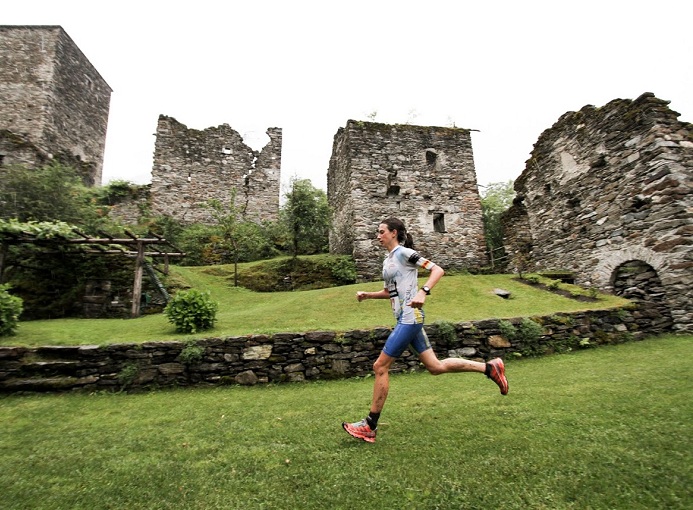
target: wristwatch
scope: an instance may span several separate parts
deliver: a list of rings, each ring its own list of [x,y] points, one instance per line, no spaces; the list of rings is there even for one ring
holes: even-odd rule
[[[431,290],[430,287],[426,286],[423,286],[422,289],[425,293],[426,295],[430,295],[431,294]]]

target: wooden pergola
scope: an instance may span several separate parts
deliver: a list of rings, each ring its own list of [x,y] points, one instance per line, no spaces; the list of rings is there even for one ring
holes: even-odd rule
[[[3,277],[9,245],[32,244],[49,250],[54,249],[58,246],[69,249],[65,253],[127,256],[135,260],[134,277],[132,297],[131,317],[138,317],[140,313],[140,304],[142,293],[142,280],[146,257],[163,259],[164,269],[159,271],[168,275],[170,259],[186,255],[165,238],[151,232],[145,237],[140,237],[126,230],[124,238],[114,237],[107,233],[99,230],[100,237],[89,236],[73,228],[74,237],[57,236],[49,238],[42,238],[27,232],[16,233],[12,232],[0,232],[0,284],[3,283]]]

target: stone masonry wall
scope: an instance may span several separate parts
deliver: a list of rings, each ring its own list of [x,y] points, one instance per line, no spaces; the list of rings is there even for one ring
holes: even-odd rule
[[[109,86],[62,28],[58,26],[0,26],[0,129],[9,131],[35,147],[28,151],[25,145],[2,143],[3,164],[43,164],[45,159],[62,154],[61,160],[69,162],[73,159],[87,164],[89,174],[84,176],[88,185],[100,185],[111,91]]]
[[[266,131],[271,140],[259,153],[247,146],[240,135],[226,124],[201,131],[189,128],[172,118],[161,115],[158,122],[150,196],[153,213],[168,215],[187,223],[209,223],[212,219],[209,209],[204,206],[210,199],[215,199],[228,206],[234,189],[236,193],[236,206],[245,218],[252,221],[277,220],[279,206],[282,133],[281,128],[270,128]]]
[[[530,245],[531,268],[535,270],[569,270],[576,275],[576,283],[612,290],[619,266],[631,261],[641,261],[653,269],[658,277],[676,330],[693,330],[693,125],[677,121],[679,114],[669,109],[666,102],[647,92],[635,100],[615,100],[602,107],[586,106],[577,112],[568,112],[540,136],[523,173],[514,183],[518,202],[506,217],[506,252],[513,254]],[[522,237],[522,222],[529,223],[530,233]]]
[[[350,120],[335,136],[328,174],[327,198],[334,211],[333,229],[330,235],[330,252],[353,255],[361,280],[379,278],[384,252],[376,242],[376,230],[380,221],[391,216],[402,218],[413,237],[416,249],[424,256],[446,268],[476,268],[487,264],[481,207],[473,160],[470,132],[466,129],[383,124]]]
[[[390,331],[388,327],[372,330],[356,330],[340,334],[333,332],[288,333],[265,336],[259,335],[242,337],[210,338],[195,342],[194,347],[201,349],[199,360],[191,356],[187,342],[156,342],[99,346],[48,346],[35,348],[13,347],[0,347],[0,392],[81,390],[88,391],[151,388],[208,384],[240,384],[245,385],[354,377],[369,375]],[[453,337],[444,336],[436,325],[425,326],[433,347],[439,357],[462,357],[479,360],[517,355],[537,355],[639,339],[660,333],[647,316],[634,307],[618,309],[583,312],[531,318],[542,326],[543,334],[539,339],[507,338],[502,336],[499,319],[456,323]],[[392,372],[421,370],[417,356],[408,350],[393,365]],[[522,318],[508,320],[517,327]]]

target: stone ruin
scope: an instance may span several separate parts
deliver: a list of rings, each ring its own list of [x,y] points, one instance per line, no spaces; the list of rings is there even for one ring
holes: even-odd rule
[[[59,26],[0,26],[0,167],[17,164],[35,167],[56,161],[76,168],[87,186],[101,184],[102,168],[111,92],[110,87],[63,29]]]
[[[505,245],[513,260],[512,268],[528,271],[568,271],[573,273],[578,284],[594,287],[635,299],[645,306],[653,321],[661,323],[661,330],[693,331],[693,125],[678,121],[679,114],[668,108],[668,102],[658,99],[650,92],[634,100],[615,99],[603,107],[585,106],[579,111],[566,113],[550,128],[541,134],[521,175],[514,183],[516,197],[513,205],[504,217]]]
[[[417,250],[446,269],[478,268],[487,264],[482,214],[473,159],[470,131],[465,129],[406,125],[394,125],[350,120],[335,135],[327,179],[328,201],[334,212],[330,241],[330,253],[353,255],[360,280],[371,280],[380,277],[384,254],[376,239],[377,226],[381,220],[391,216],[402,218],[413,237]]]
[[[678,331],[693,331],[692,167],[693,163],[693,128],[667,107],[668,103],[647,93],[635,100],[617,99],[600,108],[589,106],[566,114],[540,136],[521,176],[515,181],[516,201],[504,217],[506,251],[511,254],[510,269],[528,271],[567,271],[573,273],[576,283],[627,296],[647,305],[652,320]],[[487,264],[482,218],[469,131],[464,129],[383,124],[350,120],[335,136],[328,172],[328,198],[335,215],[330,240],[330,252],[353,255],[362,280],[378,278],[383,253],[375,241],[376,224],[389,215],[404,219],[420,251],[444,267],[478,269]],[[24,164],[30,167],[56,160],[79,168],[87,185],[100,184],[111,89],[60,26],[0,26],[0,165]],[[246,220],[276,220],[279,208],[282,130],[268,128],[270,142],[260,151],[252,150],[228,124],[197,131],[163,115],[158,120],[152,182],[129,201],[114,207],[114,216],[133,224],[144,214],[166,214],[187,223],[212,221],[206,203],[213,198],[228,206],[235,189],[237,207]]]
[[[278,218],[280,204],[282,128],[269,128],[266,132],[270,140],[261,151],[254,150],[245,143],[239,133],[226,124],[201,130],[191,129],[171,117],[160,115],[158,121],[151,184],[136,187],[131,195],[120,199],[111,209],[110,215],[126,224],[135,224],[145,215],[166,215],[187,224],[196,223],[210,224],[215,222],[208,204],[210,200],[217,200],[226,208],[234,197],[236,210],[244,220],[258,222],[273,221]]]
[[[266,130],[271,141],[260,151],[256,151],[245,144],[241,136],[227,124],[202,130],[191,129],[172,118],[161,115],[158,121],[150,197],[152,212],[173,217],[186,223],[208,223],[212,221],[211,211],[205,206],[209,200],[217,200],[224,205],[230,204],[235,190],[235,205],[243,218],[257,222],[276,220],[278,216],[281,178],[282,129],[277,127]]]

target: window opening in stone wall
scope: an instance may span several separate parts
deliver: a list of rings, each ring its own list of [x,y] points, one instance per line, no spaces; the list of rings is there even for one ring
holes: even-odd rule
[[[233,152],[231,147],[225,146],[224,145],[221,152],[225,155],[231,155]]]
[[[4,164],[4,160],[5,156],[4,155],[0,155],[0,166],[3,166]]]
[[[426,160],[427,164],[432,165],[436,163],[438,155],[435,150],[431,149],[427,149],[425,153]]]
[[[389,185],[387,191],[387,197],[391,197],[398,196],[400,192],[400,186],[396,185]]]
[[[434,231],[440,233],[445,233],[446,231],[444,218],[444,214],[442,213],[434,213],[433,216],[433,223]]]
[[[386,196],[391,197],[398,196],[400,192],[400,186],[396,184],[397,172],[396,170],[390,170],[388,175],[387,182],[387,189]]]
[[[402,202],[398,201],[396,203],[397,210],[401,210],[401,203]]]
[[[190,172],[188,172],[188,174],[187,181],[190,182],[192,181],[192,177]]]

